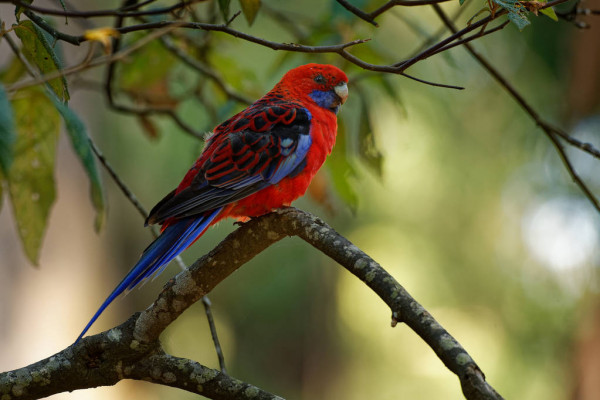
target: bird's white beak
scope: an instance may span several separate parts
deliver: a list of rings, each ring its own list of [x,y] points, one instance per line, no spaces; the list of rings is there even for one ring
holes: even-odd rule
[[[336,94],[340,99],[340,104],[344,104],[348,96],[348,88],[346,82],[342,82],[333,88]]]

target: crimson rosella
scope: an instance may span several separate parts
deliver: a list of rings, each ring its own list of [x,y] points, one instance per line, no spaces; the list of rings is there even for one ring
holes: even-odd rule
[[[208,227],[227,217],[242,219],[262,215],[283,206],[288,206],[296,199],[304,194],[314,176],[332,150],[336,139],[337,127],[336,113],[348,97],[347,76],[339,69],[330,65],[308,64],[289,70],[270,92],[250,106],[215,128],[199,158],[187,173],[178,187],[163,198],[151,211],[145,224],[162,224],[161,235],[147,247],[136,264],[102,304],[77,339],[78,342],[108,305],[120,294],[131,289],[152,275],[161,273],[169,262],[199,238]]]

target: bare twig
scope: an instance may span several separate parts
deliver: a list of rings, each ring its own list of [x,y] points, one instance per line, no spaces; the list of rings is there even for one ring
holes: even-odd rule
[[[452,85],[437,83],[428,81],[418,78],[412,76],[404,72],[400,74],[400,75],[404,76],[412,80],[432,86],[459,90],[464,90],[464,87]]]
[[[446,51],[450,49],[470,42],[498,31],[506,27],[510,23],[509,19],[501,24],[491,29],[481,31],[477,33],[449,44],[435,51],[433,55]]]
[[[220,370],[223,374],[227,374],[224,357],[218,336],[214,320],[211,309],[212,304],[209,298],[206,295],[202,297],[202,301],[205,311],[211,333],[211,335],[215,348],[220,366]]]
[[[379,8],[368,14],[369,17],[373,19],[387,11],[393,7],[398,6],[418,6],[436,4],[451,0],[391,0]]]
[[[96,157],[104,168],[108,173],[112,179],[117,185],[123,194],[135,208],[145,221],[146,217],[147,219],[148,213],[135,195],[123,181],[109,163],[103,154],[92,139],[89,136],[88,139],[90,146]]]

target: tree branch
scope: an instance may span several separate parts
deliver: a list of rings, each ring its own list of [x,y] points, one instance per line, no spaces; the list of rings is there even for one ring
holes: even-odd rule
[[[112,9],[88,11],[70,11],[58,9],[52,9],[35,6],[35,5],[26,3],[20,0],[0,0],[0,3],[11,3],[17,6],[40,14],[49,15],[70,17],[83,18],[104,17],[108,16],[129,17],[133,17],[157,15],[167,14],[172,12],[189,6],[195,3],[205,1],[207,0],[198,0],[182,1],[168,7],[156,8],[144,11],[129,11],[122,8],[120,9]]]
[[[394,325],[401,320],[423,339],[450,370],[458,376],[465,397],[470,400],[503,399],[485,380],[484,374],[463,347],[390,275],[375,261],[317,217],[294,208],[285,208],[264,216],[252,219],[226,237],[218,246],[168,282],[154,303],[147,309],[130,317],[126,322],[108,331],[87,337],[52,357],[22,369],[0,374],[0,394],[18,392],[22,394],[21,399],[32,399],[64,391],[113,384],[122,379],[141,379],[177,387],[215,399],[239,399],[251,392],[270,398],[270,394],[252,386],[247,386],[220,373],[188,360],[175,358],[164,353],[158,340],[163,330],[188,308],[245,263],[274,243],[288,236],[298,236],[337,262],[364,282],[391,308]],[[238,389],[234,394],[218,392],[219,380]],[[201,391],[189,383],[201,378]],[[190,373],[177,373],[175,369],[180,368]]]

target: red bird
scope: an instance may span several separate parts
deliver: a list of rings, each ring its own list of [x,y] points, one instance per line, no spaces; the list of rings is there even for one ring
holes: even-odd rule
[[[213,134],[208,138],[203,152],[176,189],[163,198],[151,211],[146,224],[162,224],[161,235],[147,247],[137,263],[107,298],[78,337],[78,342],[108,305],[120,294],[131,289],[152,275],[160,274],[169,262],[199,238],[208,227],[227,217],[242,219],[262,215],[283,206],[288,206],[296,199],[304,194],[314,176],[332,150],[337,134],[337,112],[348,96],[347,77],[340,69],[330,65],[308,64],[289,70],[270,92],[243,111],[216,127]]]

